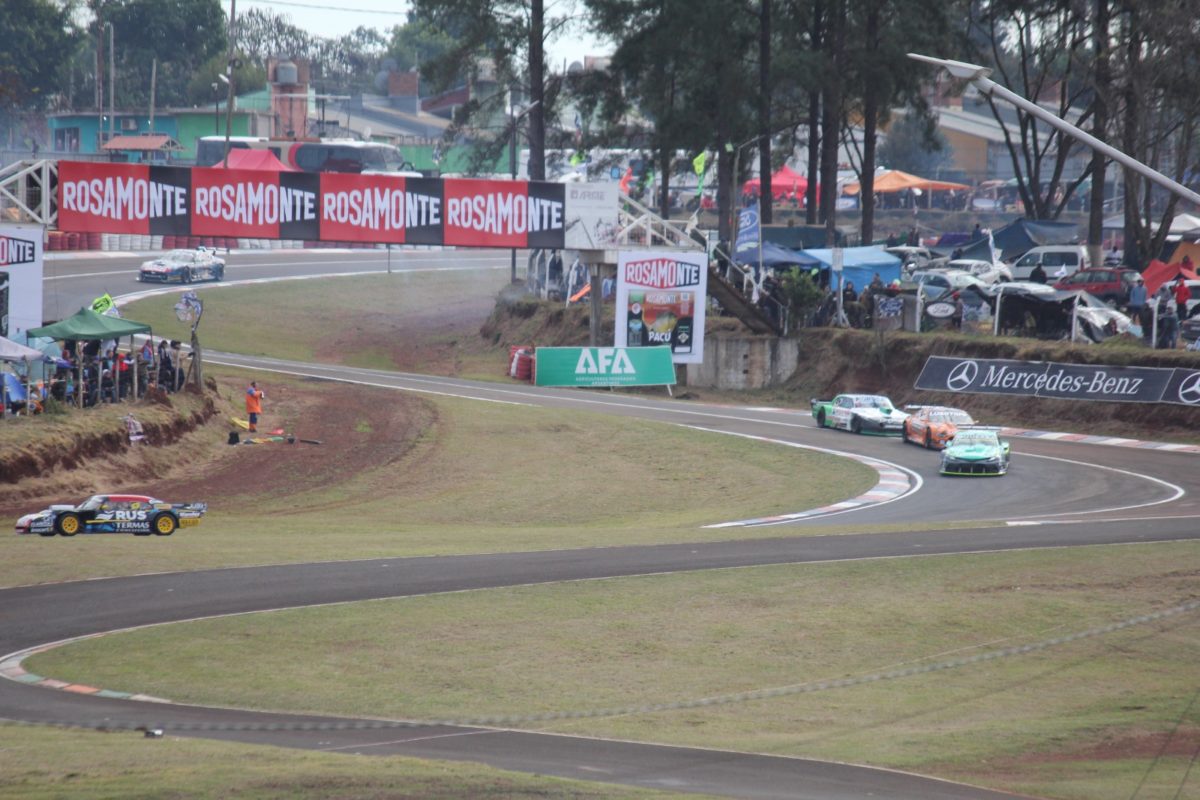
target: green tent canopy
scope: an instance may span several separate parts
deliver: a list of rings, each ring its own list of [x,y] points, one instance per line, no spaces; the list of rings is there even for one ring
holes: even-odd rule
[[[53,324],[28,330],[27,335],[33,337],[48,337],[53,339],[70,340],[115,339],[140,333],[150,333],[152,328],[148,325],[116,317],[101,315],[85,306],[72,316]]]

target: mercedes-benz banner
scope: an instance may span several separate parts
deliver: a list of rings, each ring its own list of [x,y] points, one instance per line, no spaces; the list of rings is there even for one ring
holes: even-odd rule
[[[1113,402],[1166,403],[1200,406],[1200,370],[1036,362],[995,359],[979,359],[930,356],[915,383],[917,389],[963,393],[980,393]]]

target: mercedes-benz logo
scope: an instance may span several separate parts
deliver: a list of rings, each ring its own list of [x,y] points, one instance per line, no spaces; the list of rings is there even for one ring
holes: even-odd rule
[[[1182,381],[1178,390],[1178,396],[1181,402],[1186,404],[1193,405],[1200,403],[1200,372],[1192,372],[1189,376]]]
[[[978,371],[978,364],[974,361],[969,360],[961,362],[952,369],[946,379],[946,385],[949,390],[959,392],[969,388],[976,378]],[[1200,400],[1200,396],[1196,399]]]

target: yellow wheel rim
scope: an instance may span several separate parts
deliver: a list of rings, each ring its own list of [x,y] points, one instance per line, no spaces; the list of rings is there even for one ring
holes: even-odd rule
[[[156,527],[159,534],[167,534],[173,532],[175,528],[174,520],[169,515],[163,515],[157,520]]]
[[[73,517],[67,517],[62,522],[61,527],[64,534],[71,535],[76,534],[79,529],[79,522],[77,518]]]

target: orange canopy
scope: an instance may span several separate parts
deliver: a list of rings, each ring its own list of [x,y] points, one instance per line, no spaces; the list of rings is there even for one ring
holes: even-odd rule
[[[971,188],[966,185],[957,183],[927,179],[897,170],[891,170],[875,176],[874,187],[874,193],[887,193],[913,189],[919,189],[923,191],[944,190],[965,190]],[[857,182],[846,186],[844,193],[853,195],[861,192],[861,185]]]

